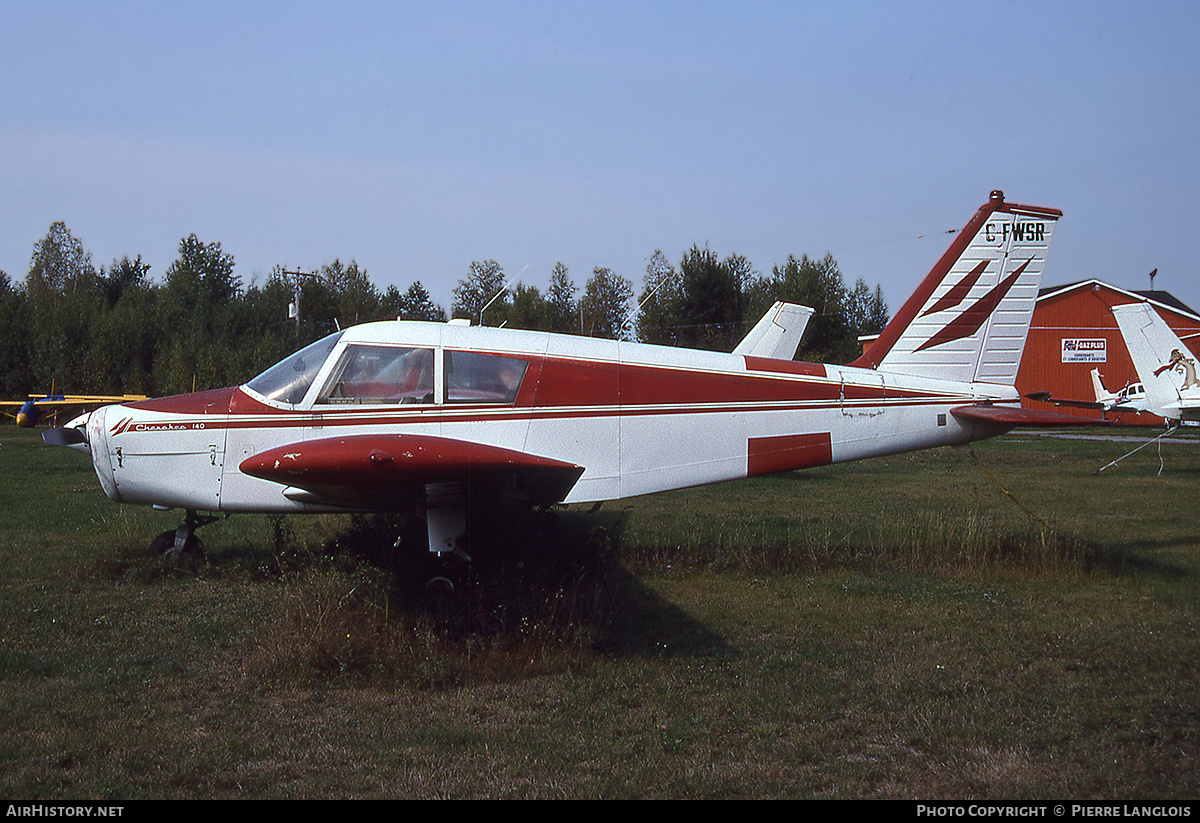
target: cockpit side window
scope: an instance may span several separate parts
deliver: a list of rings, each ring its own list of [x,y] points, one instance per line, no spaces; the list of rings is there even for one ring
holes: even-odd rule
[[[246,386],[271,401],[295,405],[303,400],[317,374],[340,339],[342,332],[335,332],[291,355],[247,382]]]
[[[446,351],[445,356],[446,401],[450,403],[514,403],[528,364],[524,360],[483,353],[459,351]]]
[[[320,404],[375,404],[432,403],[434,398],[434,354],[432,349],[352,344],[347,346],[315,401]]]

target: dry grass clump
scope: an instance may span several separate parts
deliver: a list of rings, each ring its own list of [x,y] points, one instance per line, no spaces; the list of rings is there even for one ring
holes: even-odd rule
[[[506,682],[586,664],[604,632],[616,569],[607,533],[554,515],[509,513],[500,538],[474,541],[470,560],[430,555],[421,543],[424,536],[393,518],[355,518],[347,530],[327,541],[316,562],[302,568],[285,561],[286,606],[276,628],[263,642],[251,667],[264,682],[294,682],[327,679],[438,690],[468,683]],[[512,541],[521,541],[521,552],[515,552]]]

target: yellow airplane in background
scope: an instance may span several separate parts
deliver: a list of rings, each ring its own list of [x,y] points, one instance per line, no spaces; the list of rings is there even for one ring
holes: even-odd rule
[[[46,411],[55,414],[65,408],[147,400],[145,395],[122,395],[116,396],[98,395],[31,394],[27,400],[7,401],[0,401],[0,412],[15,419],[18,426],[26,428],[34,427]],[[7,411],[13,408],[17,411]]]

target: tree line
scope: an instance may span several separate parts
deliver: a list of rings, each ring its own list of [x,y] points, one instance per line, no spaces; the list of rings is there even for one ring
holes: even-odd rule
[[[63,222],[56,222],[34,247],[27,276],[19,283],[0,270],[0,342],[6,353],[0,372],[0,395],[16,399],[33,392],[166,395],[242,383],[296,349],[341,327],[379,319],[445,321],[448,316],[418,280],[403,292],[395,284],[380,291],[356,262],[333,261],[314,272],[295,272],[276,265],[262,284],[244,283],[234,270],[234,258],[217,243],[204,243],[193,234],[180,241],[177,256],[157,282],[139,255],[96,268],[89,253]],[[659,251],[651,257],[637,301],[633,281],[607,268],[597,267],[579,290],[562,263],[554,266],[547,289],[508,283],[503,269],[493,260],[474,262],[454,289],[450,317],[468,318],[475,324],[552,331],[729,351],[776,299],[797,302],[816,309],[801,346],[804,359],[844,363],[858,355],[857,336],[879,331],[888,321],[880,287],[872,292],[862,280],[847,289],[834,259],[790,258],[766,277],[758,274],[743,256],[724,257],[695,246],[675,266]]]
[[[872,289],[861,279],[847,289],[835,258],[827,254],[823,259],[791,256],[768,275],[760,275],[743,255],[722,258],[707,248],[692,247],[675,267],[660,250],[651,256],[637,302],[632,280],[603,267],[596,267],[580,293],[563,264],[555,264],[546,292],[522,283],[508,285],[503,269],[493,260],[472,263],[467,276],[453,290],[452,316],[467,318],[477,324],[590,335],[667,345],[730,351],[776,300],[802,304],[815,309],[800,346],[805,360],[835,363],[849,362],[860,354],[859,336],[880,332],[890,317],[879,285]]]

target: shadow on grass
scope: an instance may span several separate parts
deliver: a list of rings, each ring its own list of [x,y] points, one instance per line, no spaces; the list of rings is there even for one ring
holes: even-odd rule
[[[346,529],[326,540],[317,556],[300,549],[278,564],[287,570],[292,596],[278,628],[263,643],[255,667],[264,679],[275,682],[334,678],[421,688],[446,688],[469,683],[515,681],[552,672],[583,669],[596,659],[617,656],[728,656],[734,653],[723,640],[637,580],[619,561],[620,519],[613,516],[556,511],[541,512],[505,507],[474,513],[469,559],[429,553],[423,521],[383,516],[355,517]],[[275,536],[286,555],[290,541],[285,525]]]
[[[1182,564],[1163,558],[1160,553],[1178,549],[1182,545],[1200,545],[1200,536],[1157,540],[1151,539],[1140,539],[1117,545],[1091,546],[1093,567],[1116,575],[1129,574],[1143,574],[1164,579],[1179,580],[1194,576],[1195,572]]]

